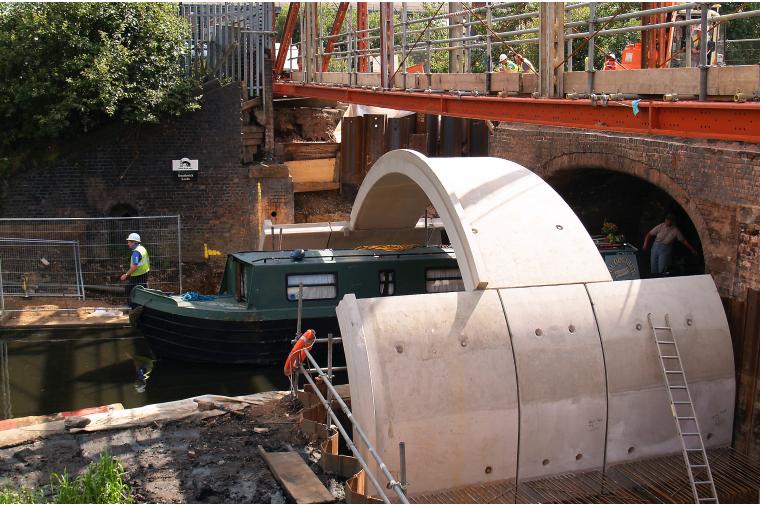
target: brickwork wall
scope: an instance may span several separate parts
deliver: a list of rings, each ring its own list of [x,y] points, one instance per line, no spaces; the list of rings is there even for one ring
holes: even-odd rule
[[[157,125],[141,126],[111,125],[87,136],[64,156],[48,165],[16,175],[9,183],[0,201],[0,217],[106,217],[115,206],[130,205],[140,215],[181,215],[183,260],[193,262],[204,261],[204,245],[224,253],[255,248],[259,231],[257,181],[241,163],[241,88],[235,84],[205,90],[202,110]],[[289,182],[286,176],[283,181],[272,180],[262,188],[264,200],[268,200],[267,209],[283,208],[292,215],[292,192],[288,200],[285,190]],[[179,181],[173,173],[171,161],[184,157],[199,160],[199,173],[195,181]],[[225,259],[223,255],[211,260],[214,265]]]
[[[706,269],[715,279],[722,296],[743,298],[748,288],[760,289],[760,256],[758,252],[758,233],[760,222],[760,147],[752,144],[657,137],[638,137],[621,134],[503,123],[496,127],[489,154],[512,160],[532,170],[547,180],[560,172],[591,168],[617,171],[641,178],[666,191],[687,213],[698,231],[704,252]]]

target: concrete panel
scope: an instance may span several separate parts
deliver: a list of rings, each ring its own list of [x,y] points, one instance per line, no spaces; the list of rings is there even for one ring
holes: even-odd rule
[[[351,230],[399,229],[414,226],[428,204],[432,203],[442,220],[457,256],[467,290],[578,283],[612,280],[599,252],[580,221],[560,196],[538,176],[518,164],[499,158],[430,158],[410,150],[397,150],[386,154],[378,160],[363,182],[353,206],[350,223]]]
[[[601,344],[591,305],[583,285],[566,285],[499,290],[511,334],[519,383],[520,415],[520,445],[518,471],[518,480],[524,480],[544,476],[602,468],[604,464],[604,453],[606,418],[605,368]]]
[[[653,337],[647,322],[647,314],[652,312],[656,325],[664,325],[664,314],[669,313],[700,425],[707,447],[731,444],[735,391],[733,353],[727,321],[713,280],[708,276],[685,277],[588,284],[587,288],[596,313],[605,355],[609,396],[607,458],[608,465],[681,451]]]
[[[406,441],[409,490],[412,494],[468,484],[516,478],[517,467],[518,413],[516,375],[507,326],[497,291],[489,291],[431,294],[358,300],[351,295],[344,297],[337,309],[348,367],[353,413],[384,461],[395,474],[398,470],[398,441]],[[364,450],[365,458],[372,459]]]
[[[427,235],[427,243],[431,245],[440,245],[443,225],[440,219],[429,219],[425,233],[425,220],[421,218],[413,229],[357,231],[351,232],[348,227],[348,222],[328,222],[293,224],[277,224],[273,226],[269,220],[265,220],[257,248],[262,251],[281,250],[287,251],[299,248],[308,249],[350,249],[368,245],[405,244],[425,245]],[[273,230],[275,239],[272,241]]]

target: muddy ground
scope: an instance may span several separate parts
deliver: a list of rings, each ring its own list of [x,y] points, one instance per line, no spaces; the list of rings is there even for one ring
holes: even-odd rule
[[[0,486],[47,486],[51,473],[68,471],[69,476],[75,476],[106,449],[123,463],[136,502],[147,503],[280,503],[291,502],[274,478],[258,452],[259,444],[267,451],[287,451],[292,448],[300,454],[330,491],[339,499],[343,498],[342,479],[322,473],[316,463],[319,457],[318,445],[309,442],[299,428],[297,421],[302,405],[288,396],[278,395],[259,406],[251,406],[238,413],[230,413],[207,419],[193,419],[129,429],[71,434],[60,434],[15,447],[0,449]]]

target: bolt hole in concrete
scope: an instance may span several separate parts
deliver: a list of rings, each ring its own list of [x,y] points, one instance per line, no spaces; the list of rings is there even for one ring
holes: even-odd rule
[[[542,329],[538,328],[535,331],[535,335],[538,336],[542,336],[543,334],[543,333]]]
[[[689,318],[686,321],[687,326],[691,326],[693,324],[693,320]]]
[[[404,349],[402,345],[396,345],[395,348],[398,353],[403,353]]]
[[[556,225],[557,230],[563,230],[563,226],[561,225]]]
[[[548,466],[550,462],[550,460],[549,459],[545,459],[542,461],[542,465],[544,466]]]
[[[487,466],[485,469],[485,473],[487,474],[491,474],[492,470],[492,467],[491,466]]]
[[[576,460],[578,461],[582,459],[583,457],[582,453],[578,453],[575,457]]]
[[[641,331],[642,327],[643,326],[639,323],[637,323],[635,327],[637,331]]]
[[[635,450],[635,448],[636,447],[632,446],[628,448],[627,452],[628,454],[632,454]]]
[[[477,234],[478,233],[478,229],[474,228],[473,227],[472,232],[473,234]]]
[[[570,333],[574,333],[576,330],[575,326],[573,325],[569,325],[568,329]]]
[[[466,347],[467,346],[467,342],[466,340],[462,340],[460,343],[462,347]]]
[[[712,433],[708,433],[706,436],[707,441],[708,440],[711,439],[713,435]]]

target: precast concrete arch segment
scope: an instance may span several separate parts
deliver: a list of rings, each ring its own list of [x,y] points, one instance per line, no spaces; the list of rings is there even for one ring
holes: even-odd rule
[[[348,294],[336,308],[347,362],[353,413],[386,464],[397,472],[398,442],[406,442],[408,486],[411,495],[495,480],[525,480],[570,472],[579,472],[648,457],[681,453],[647,314],[652,312],[656,325],[664,325],[664,315],[668,313],[689,383],[699,424],[707,446],[730,445],[735,387],[731,340],[720,300],[710,276],[689,277],[430,294],[357,300]]]
[[[429,158],[412,150],[396,150],[383,155],[369,172],[361,186],[353,207],[349,227],[351,232],[366,230],[401,229],[413,227],[428,205],[432,204],[440,215],[457,256],[466,290],[566,284],[612,280],[610,274],[596,247],[576,215],[558,194],[538,176],[518,164],[499,158]]]

